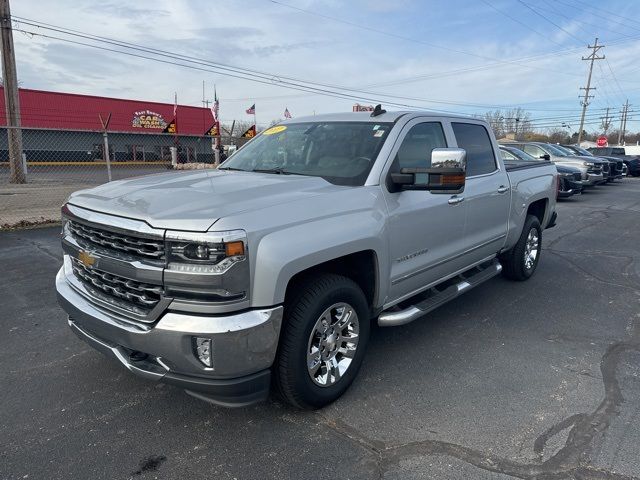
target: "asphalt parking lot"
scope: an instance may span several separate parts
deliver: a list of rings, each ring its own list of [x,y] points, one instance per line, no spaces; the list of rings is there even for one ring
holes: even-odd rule
[[[0,479],[175,479],[179,478],[238,479],[417,479],[421,478],[448,479],[621,479],[640,478],[640,179],[628,178],[558,204],[558,227],[545,231],[542,257],[536,274],[529,282],[513,283],[498,277],[412,324],[390,329],[375,328],[360,376],[342,399],[319,412],[297,412],[276,401],[231,411],[195,400],[176,388],[139,379],[85,345],[70,332],[55,299],[54,276],[61,262],[57,227],[0,233],[0,296],[2,303],[0,314]]]

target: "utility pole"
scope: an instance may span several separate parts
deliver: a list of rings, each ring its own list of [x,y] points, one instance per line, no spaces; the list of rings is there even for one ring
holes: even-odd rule
[[[590,104],[589,99],[594,97],[593,95],[589,95],[590,91],[595,89],[595,87],[591,87],[591,81],[594,62],[596,60],[606,59],[604,55],[598,57],[597,52],[605,45],[598,45],[598,38],[596,38],[593,46],[588,45],[588,49],[592,49],[592,53],[587,57],[582,57],[582,61],[590,61],[590,65],[587,83],[586,87],[580,87],[580,89],[585,91],[584,95],[579,95],[584,99],[581,103],[582,107],[582,111],[577,144],[581,144],[585,117],[587,106]]]
[[[621,126],[618,141],[618,145],[622,145],[625,141],[626,127],[628,117],[629,105],[628,98],[623,106],[621,121]]]
[[[605,117],[601,117],[602,122],[601,123],[601,128],[602,126],[604,136],[607,136],[607,133],[611,125],[611,119],[609,116],[610,107],[607,107]]]
[[[10,166],[10,183],[22,184],[26,182],[26,174],[22,155],[23,151],[22,142],[19,98],[16,66],[12,30],[12,25],[9,0],[0,0],[0,18],[2,65],[7,128]]]

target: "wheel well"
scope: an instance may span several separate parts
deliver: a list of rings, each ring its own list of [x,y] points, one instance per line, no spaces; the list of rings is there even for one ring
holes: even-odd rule
[[[314,266],[300,272],[293,276],[288,283],[285,298],[285,302],[297,285],[309,278],[325,273],[332,273],[342,275],[351,279],[359,285],[365,296],[372,313],[377,292],[377,258],[374,250],[366,250],[339,257],[323,263]]]
[[[535,201],[530,204],[527,210],[527,215],[533,215],[537,217],[541,225],[542,225],[545,214],[547,207],[547,199],[541,199],[536,201]]]

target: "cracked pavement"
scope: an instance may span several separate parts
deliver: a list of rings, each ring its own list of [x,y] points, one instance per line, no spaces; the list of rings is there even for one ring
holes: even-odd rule
[[[625,179],[558,204],[559,226],[544,233],[542,257],[536,274],[530,281],[518,284],[497,277],[410,325],[388,329],[374,328],[361,375],[343,398],[319,412],[297,412],[275,400],[245,409],[229,410],[197,401],[175,388],[138,379],[81,342],[68,330],[63,312],[56,305],[53,279],[60,262],[57,228],[0,233],[0,293],[3,299],[0,317],[0,479],[152,479],[198,478],[387,479],[640,479],[640,179]]]

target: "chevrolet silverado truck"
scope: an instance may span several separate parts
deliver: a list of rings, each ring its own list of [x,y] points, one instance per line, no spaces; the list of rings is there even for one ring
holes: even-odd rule
[[[422,112],[387,112],[378,107],[374,112],[325,115],[290,120],[265,130],[216,169],[169,172],[113,182],[72,194],[62,207],[62,245],[65,259],[56,279],[59,302],[68,315],[68,326],[84,341],[119,362],[134,374],[180,387],[195,397],[226,406],[241,406],[264,400],[272,389],[297,408],[320,408],[341,396],[355,379],[364,357],[372,321],[386,328],[408,323],[500,273],[520,282],[532,276],[540,259],[542,231],[556,223],[557,172],[553,164],[545,161],[521,162],[506,168],[490,128],[483,120]]]
[[[508,142],[508,146],[517,148],[534,157],[544,160],[549,160],[553,162],[557,165],[571,166],[581,170],[582,176],[581,180],[584,188],[585,187],[606,183],[606,177],[603,171],[606,163],[593,157],[584,158],[574,155],[570,155],[565,151],[559,148],[555,145],[541,142],[534,142],[516,143]],[[609,165],[606,161],[607,175]]]

